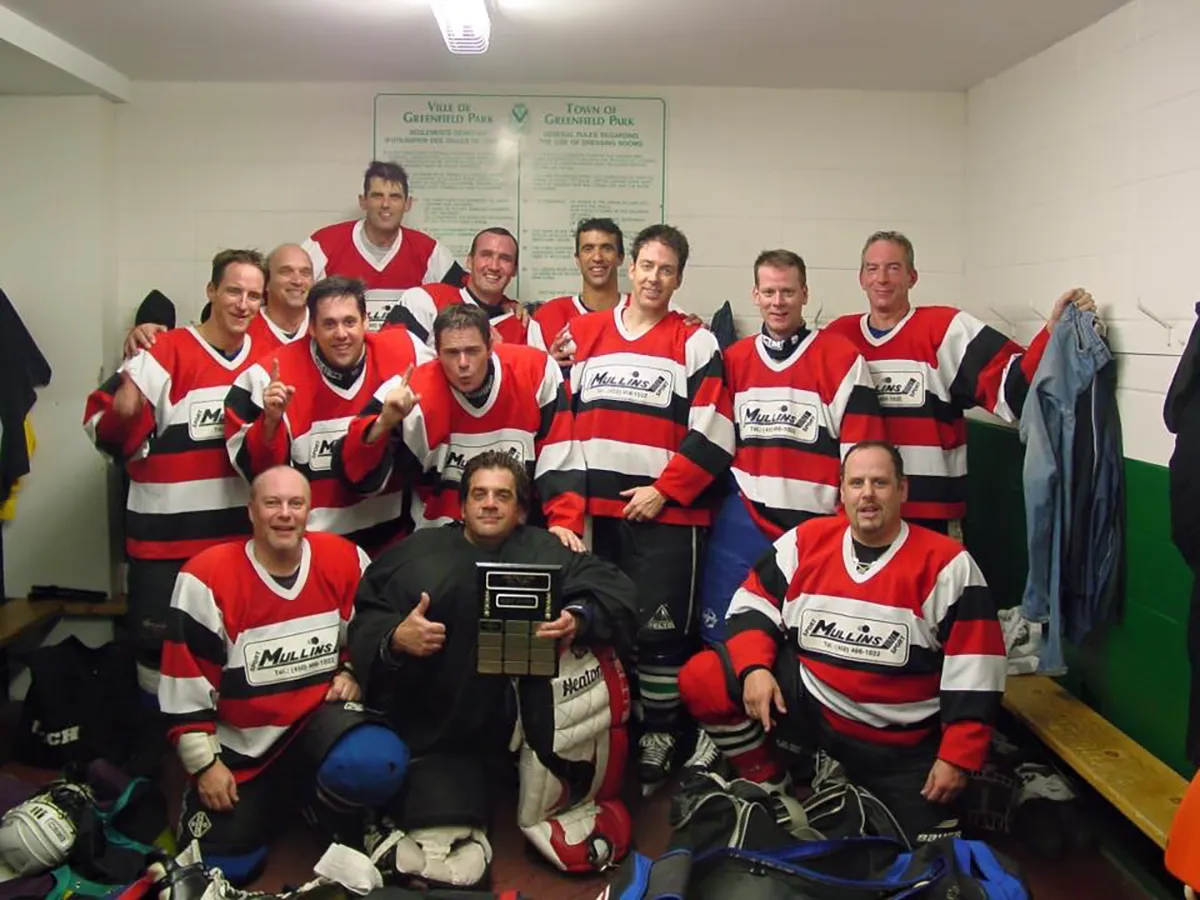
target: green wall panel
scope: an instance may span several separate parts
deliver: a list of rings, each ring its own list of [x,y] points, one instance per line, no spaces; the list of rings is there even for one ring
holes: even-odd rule
[[[1069,672],[1062,682],[1073,692],[1158,757],[1187,776],[1193,772],[1184,755],[1189,673],[1186,646],[1186,623],[1193,576],[1170,541],[1167,468],[1133,460],[1125,460],[1127,518],[1123,608],[1119,622],[1089,638],[1082,647],[1067,647]],[[973,421],[969,423],[968,463],[971,474],[966,539],[1002,607],[1020,602],[1028,563],[1021,471],[1024,450],[1014,429]]]

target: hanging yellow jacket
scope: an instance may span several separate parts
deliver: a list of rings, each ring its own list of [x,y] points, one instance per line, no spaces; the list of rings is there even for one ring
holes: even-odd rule
[[[0,507],[0,521],[10,521],[15,518],[17,497],[24,477],[14,484],[6,501]],[[26,416],[24,420],[24,430],[28,455],[31,459],[37,446],[30,416]]]

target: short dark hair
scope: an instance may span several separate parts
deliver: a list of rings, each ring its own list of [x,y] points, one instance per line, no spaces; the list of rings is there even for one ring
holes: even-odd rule
[[[473,457],[464,467],[459,485],[460,503],[465,503],[469,493],[471,480],[478,471],[485,470],[503,469],[510,472],[513,476],[517,502],[522,510],[528,512],[531,504],[532,489],[529,475],[524,465],[511,455],[500,450],[487,450]]]
[[[402,186],[406,198],[409,193],[409,182],[408,175],[404,168],[397,163],[374,160],[368,165],[363,178],[363,196],[369,195],[371,179],[377,178],[389,183],[395,183]]]
[[[307,305],[311,321],[316,319],[319,304],[324,300],[346,296],[351,296],[355,298],[357,307],[364,321],[367,317],[367,309],[365,296],[365,286],[360,280],[336,276],[331,276],[318,281],[311,287],[307,297]]]
[[[647,244],[653,242],[658,242],[672,249],[677,255],[679,267],[679,276],[683,274],[689,254],[689,245],[686,237],[679,229],[667,224],[658,224],[649,226],[638,233],[632,245],[632,256],[635,263],[642,248]]]
[[[440,348],[441,335],[448,330],[477,329],[480,333],[486,346],[491,347],[491,328],[487,312],[476,304],[459,303],[444,308],[436,317],[433,324],[433,331],[435,348]]]
[[[869,248],[875,243],[883,241],[892,243],[900,247],[904,252],[907,266],[910,271],[915,271],[915,254],[913,244],[907,236],[898,231],[881,230],[873,233],[867,238],[860,255],[860,271],[863,264],[862,259]]]
[[[230,265],[239,264],[251,265],[259,269],[263,275],[264,287],[269,275],[263,256],[259,251],[251,249],[226,249],[220,251],[213,257],[211,269],[210,284],[216,287],[220,284],[227,269]]]
[[[515,250],[514,255],[514,267],[519,266],[519,245],[516,237],[506,228],[499,226],[495,226],[486,228],[480,231],[473,237],[468,254],[469,256],[475,253],[477,243],[480,237],[487,234],[496,235],[509,238],[513,241]]]
[[[575,231],[575,256],[580,252],[580,238],[582,233],[589,231],[599,231],[615,238],[616,248],[620,256],[624,257],[625,253],[623,232],[612,218],[592,218],[581,220],[577,225]]]
[[[886,440],[864,440],[856,443],[849,448],[843,457],[839,474],[839,482],[844,480],[847,462],[852,455],[860,450],[873,449],[881,449],[886,451],[891,458],[898,483],[905,478],[903,459],[897,446]]]
[[[802,257],[792,251],[784,249],[763,250],[757,257],[754,264],[754,279],[756,288],[759,283],[759,269],[764,266],[779,269],[796,268],[799,272],[801,285],[805,287],[807,274],[806,265]]]

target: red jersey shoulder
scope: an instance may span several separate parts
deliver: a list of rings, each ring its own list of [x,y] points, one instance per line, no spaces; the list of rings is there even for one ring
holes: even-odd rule
[[[436,308],[440,310],[448,306],[463,302],[461,287],[446,283],[428,283],[420,286],[430,297],[434,302]]]
[[[615,330],[616,326],[614,321],[615,311],[610,310],[585,313],[579,316],[571,322],[571,334],[576,343],[577,347],[588,342],[593,342],[609,329]]]
[[[862,341],[862,320],[864,313],[855,313],[841,316],[831,321],[821,329],[821,333],[841,336],[856,345]]]
[[[195,555],[180,570],[192,575],[211,588],[216,577],[229,572],[246,560],[245,539],[240,539],[222,543],[208,548]]]
[[[547,354],[538,348],[510,343],[498,343],[493,348],[501,364],[532,380],[533,385],[539,384],[546,369]]]
[[[922,331],[931,337],[935,346],[939,344],[955,319],[962,311],[954,307],[942,306],[924,306],[915,308],[911,325],[919,326]]]
[[[313,564],[328,564],[348,566],[357,575],[359,570],[358,546],[343,536],[327,532],[317,532],[309,531],[304,535],[311,548]]]
[[[726,373],[731,380],[740,376],[752,363],[758,352],[756,347],[757,335],[751,335],[738,340],[723,351]]]
[[[423,407],[436,408],[444,405],[452,399],[449,395],[450,388],[449,383],[439,359],[434,358],[417,366],[409,383],[413,391],[421,395]]]
[[[374,366],[384,380],[395,374],[402,374],[408,365],[415,362],[416,354],[412,335],[403,324],[394,324],[379,332],[368,332],[365,336],[368,352],[374,356]]]
[[[417,252],[421,258],[428,259],[434,251],[438,241],[431,236],[421,231],[402,226],[402,247],[407,245]]]
[[[814,547],[825,543],[832,539],[840,540],[845,530],[848,526],[848,522],[844,515],[839,514],[827,516],[819,516],[807,520],[795,528],[797,544],[807,547]]]
[[[313,233],[310,239],[325,248],[351,240],[353,230],[359,220],[349,220],[324,226]]]
[[[909,536],[907,541],[913,549],[925,556],[938,572],[965,550],[964,545],[948,536],[908,521]]]
[[[269,377],[275,362],[279,363],[280,379],[286,383],[290,383],[289,379],[294,379],[314,368],[309,341],[299,340],[276,348],[257,357],[255,363],[265,371]]]

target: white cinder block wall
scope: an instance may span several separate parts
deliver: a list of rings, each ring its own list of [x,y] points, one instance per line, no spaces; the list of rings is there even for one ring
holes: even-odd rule
[[[84,398],[94,386],[117,333],[114,291],[116,282],[115,189],[115,109],[108,101],[93,97],[0,98],[0,283],[53,369],[51,384],[40,392],[31,417],[37,440],[32,476],[23,482],[15,520],[2,524],[7,595],[23,597],[34,582],[110,590],[106,465],[91,447],[80,428]]]
[[[1022,341],[1032,336],[1031,298],[1043,313],[1062,290],[1078,283],[1092,290],[1111,325],[1113,347],[1120,351],[1119,394],[1126,456],[1158,464],[1167,463],[1174,443],[1162,424],[1162,401],[1200,298],[1196,272],[1200,233],[1200,3],[1195,0],[1134,0],[1103,20],[968,92],[967,108],[965,293],[962,305],[1005,329],[997,314],[1013,323]],[[1138,309],[1138,303],[1174,326],[1170,334]]]
[[[814,312],[823,305],[823,319],[858,307],[862,300],[855,277],[860,242],[876,227],[901,227],[917,239],[924,263],[923,301],[956,302],[961,292],[965,96],[942,94],[582,86],[318,85],[196,85],[140,83],[129,103],[117,109],[119,230],[118,295],[127,319],[148,289],[159,287],[191,316],[200,310],[210,256],[222,246],[251,245],[266,249],[285,240],[299,240],[320,225],[356,214],[362,171],[371,157],[373,100],[376,91],[457,92],[659,96],[667,98],[667,219],[686,231],[693,249],[679,303],[706,316],[730,299],[740,313],[753,314],[749,298],[752,260],[759,250],[782,245],[800,252],[809,264]],[[412,185],[418,221],[421,185]]]

